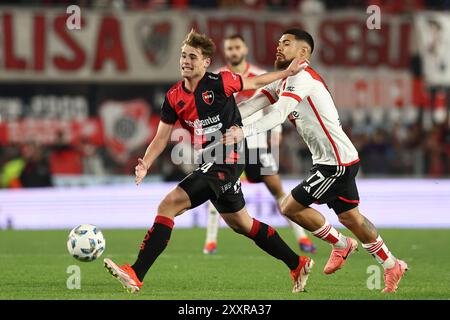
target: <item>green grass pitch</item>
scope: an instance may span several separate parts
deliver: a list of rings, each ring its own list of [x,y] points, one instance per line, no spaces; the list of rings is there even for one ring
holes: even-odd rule
[[[292,286],[288,271],[283,263],[267,255],[250,240],[227,229],[221,229],[219,235],[219,252],[213,256],[205,256],[202,252],[205,229],[175,229],[168,247],[156,262],[147,275],[144,286],[140,293],[133,295],[126,292],[119,283],[106,272],[102,263],[104,257],[109,257],[120,263],[134,262],[138,247],[145,234],[146,230],[103,230],[107,244],[106,251],[98,261],[87,263],[78,262],[67,253],[66,242],[68,231],[0,231],[0,299],[168,299],[172,300],[211,299],[267,299],[271,300],[304,299],[450,299],[450,230],[397,230],[389,229],[381,230],[382,237],[396,256],[403,258],[410,267],[396,294],[384,294],[377,290],[369,290],[367,284],[368,277],[373,276],[369,283],[376,285],[375,275],[367,273],[369,266],[378,264],[362,248],[348,260],[343,269],[331,276],[323,275],[322,270],[330,252],[330,246],[317,240],[318,252],[312,256],[316,263],[307,285],[307,292],[298,294],[291,293]],[[71,265],[78,265],[81,270],[81,289],[68,290],[66,283],[69,276],[66,269]],[[280,228],[279,233],[298,252],[291,229]],[[383,279],[381,274],[381,285],[383,288]]]

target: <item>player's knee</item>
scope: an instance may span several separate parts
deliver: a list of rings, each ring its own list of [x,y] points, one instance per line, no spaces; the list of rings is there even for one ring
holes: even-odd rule
[[[339,216],[338,214],[338,219],[341,224],[347,227],[351,225],[352,225],[353,221],[347,217],[344,216],[344,217],[340,214]]]
[[[235,232],[241,234],[245,234],[246,232],[244,224],[242,220],[236,217],[227,216],[227,217],[222,216],[229,227]]]
[[[226,221],[229,227],[235,232],[239,234],[244,234],[245,232],[244,228],[243,228],[242,224],[236,221]]]
[[[364,218],[363,217],[357,210],[353,209],[342,213],[338,215],[338,219],[340,223],[341,223],[345,226],[349,226],[356,225],[362,222]]]
[[[170,216],[171,215],[175,216],[178,212],[180,210],[177,210],[180,204],[181,200],[178,196],[172,193],[169,193],[160,203],[158,207],[158,214],[168,215]]]

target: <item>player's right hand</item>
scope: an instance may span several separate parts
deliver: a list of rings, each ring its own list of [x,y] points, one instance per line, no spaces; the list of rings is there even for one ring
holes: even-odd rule
[[[143,159],[140,158],[139,157],[137,166],[135,168],[135,181],[136,185],[139,185],[140,183],[146,175],[148,170],[148,168]]]

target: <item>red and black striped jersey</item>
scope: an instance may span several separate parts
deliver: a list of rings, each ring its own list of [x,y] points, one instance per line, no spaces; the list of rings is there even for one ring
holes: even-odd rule
[[[166,94],[165,98],[161,111],[161,121],[168,124],[174,124],[179,120],[182,127],[188,130],[191,135],[191,141],[195,148],[204,148],[213,143],[217,143],[216,139],[220,139],[221,135],[225,133],[227,129],[234,125],[242,125],[241,118],[233,93],[242,91],[243,87],[242,79],[240,75],[230,72],[211,73],[207,72],[199,82],[195,90],[191,92],[185,88],[183,79],[174,85]]]
[[[251,64],[247,62],[246,67],[243,73],[239,73],[243,78],[252,77],[258,76],[267,72],[267,71],[260,68],[255,65]],[[245,90],[235,94],[235,99],[237,104],[238,104],[243,101],[247,100],[253,96],[257,90],[252,89],[250,90]],[[233,71],[230,66],[230,65],[227,64],[216,71],[215,73],[224,72],[228,71],[229,72],[233,72]]]

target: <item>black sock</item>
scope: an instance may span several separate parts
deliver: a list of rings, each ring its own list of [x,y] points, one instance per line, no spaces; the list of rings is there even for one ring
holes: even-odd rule
[[[253,224],[250,233],[246,236],[253,239],[256,245],[272,256],[282,261],[292,270],[296,269],[299,264],[299,256],[293,251],[290,248],[280,237],[276,230],[266,224],[259,221],[253,218]]]
[[[172,219],[157,214],[152,228],[147,233],[141,245],[137,260],[132,266],[139,280],[142,281],[145,275],[156,259],[165,249],[169,241],[174,223]]]

